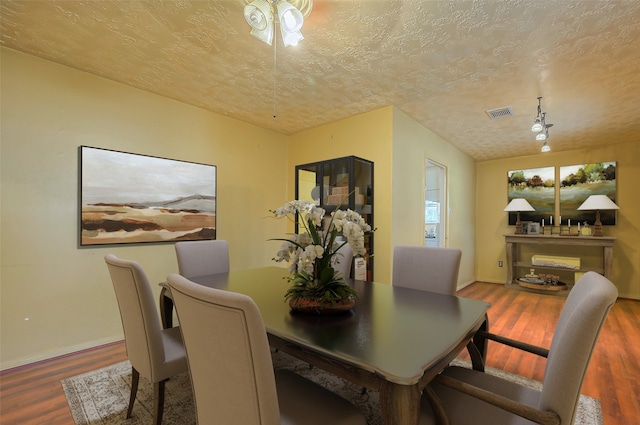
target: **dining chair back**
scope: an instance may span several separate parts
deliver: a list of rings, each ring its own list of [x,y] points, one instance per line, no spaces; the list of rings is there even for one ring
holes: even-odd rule
[[[187,370],[187,360],[179,328],[162,329],[150,284],[142,267],[136,262],[117,258],[109,253],[105,258],[117,299],[124,333],[127,355],[132,367],[132,386],[127,414],[127,418],[131,417],[140,375],[150,380],[154,385],[154,424],[159,425],[162,421],[165,380]]]
[[[394,248],[392,285],[450,295],[456,295],[457,283],[462,253],[460,249],[416,246],[397,246]]]
[[[617,288],[606,277],[594,272],[587,272],[570,292],[556,327],[547,359],[539,408],[543,410],[550,410],[559,414],[563,424],[572,424],[585,374],[600,332],[609,311],[615,303],[618,293]]]
[[[333,263],[332,265],[335,271],[339,273],[341,277],[346,278],[351,278],[351,271],[353,258],[353,254],[352,249],[349,243],[345,243],[335,254],[332,259]]]
[[[365,425],[366,421],[363,415],[350,403],[316,384],[288,370],[274,370],[265,327],[260,312],[252,299],[245,295],[198,285],[177,274],[171,274],[167,278],[173,297],[185,344],[194,394],[198,424],[253,425],[298,424],[315,425],[334,424]]]
[[[229,255],[228,242],[225,240],[202,240],[200,241],[182,241],[175,244],[179,273],[183,276],[189,278],[214,274],[229,272]]]
[[[421,425],[431,424],[434,420],[434,406],[443,407],[452,425],[471,423],[480,425],[501,423],[518,424],[528,424],[532,423],[573,425],[583,380],[599,334],[607,314],[617,299],[618,290],[608,279],[594,272],[588,272],[573,286],[562,311],[549,350],[544,354],[547,358],[545,372],[541,390],[531,389],[510,381],[480,371],[459,367],[447,367],[431,386],[436,398],[427,396],[423,402]],[[494,340],[520,348],[500,339]],[[489,394],[483,393],[479,390],[488,390]]]

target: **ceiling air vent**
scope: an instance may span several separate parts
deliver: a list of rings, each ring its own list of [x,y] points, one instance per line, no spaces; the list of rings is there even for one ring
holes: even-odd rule
[[[486,111],[489,116],[492,120],[498,119],[511,116],[514,116],[515,114],[512,107],[501,107],[503,108],[499,108]]]

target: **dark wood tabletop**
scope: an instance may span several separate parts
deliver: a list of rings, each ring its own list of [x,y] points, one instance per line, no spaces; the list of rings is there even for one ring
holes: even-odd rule
[[[330,316],[309,315],[292,312],[283,297],[290,284],[286,279],[288,270],[278,267],[265,267],[189,279],[205,286],[246,294],[254,299],[262,314],[271,345],[314,365],[372,390],[379,391],[384,423],[396,425],[406,424],[417,425],[420,394],[422,390],[467,344],[478,329],[486,324],[486,312],[489,306],[486,302],[404,288],[372,282],[348,281],[358,291],[359,299],[351,312]],[[163,288],[163,309],[172,309],[170,296]],[[163,318],[172,316],[170,311],[163,311]]]

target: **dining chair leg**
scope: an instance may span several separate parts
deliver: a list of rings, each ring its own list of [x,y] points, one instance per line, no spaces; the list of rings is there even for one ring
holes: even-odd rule
[[[154,384],[154,422],[153,420],[154,425],[161,425],[162,421],[164,402],[164,396],[165,384],[166,380],[164,380]]]
[[[130,397],[129,404],[126,417],[127,419],[131,418],[133,408],[137,393],[138,385],[140,376],[138,371],[132,367],[132,383]]]

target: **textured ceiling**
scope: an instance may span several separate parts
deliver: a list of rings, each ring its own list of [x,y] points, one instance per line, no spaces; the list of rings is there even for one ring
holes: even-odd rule
[[[305,38],[298,46],[284,48],[277,33],[277,50],[275,119],[274,114],[274,49],[252,37],[242,13],[246,0],[210,1],[1,1],[0,8],[2,45],[285,134],[289,134],[392,104],[478,161],[540,153],[541,145],[530,130],[540,95],[551,127],[549,144],[557,151],[636,141],[640,133],[640,1],[513,0],[509,1],[317,1],[302,30]],[[491,120],[485,110],[511,106],[516,116]]]

